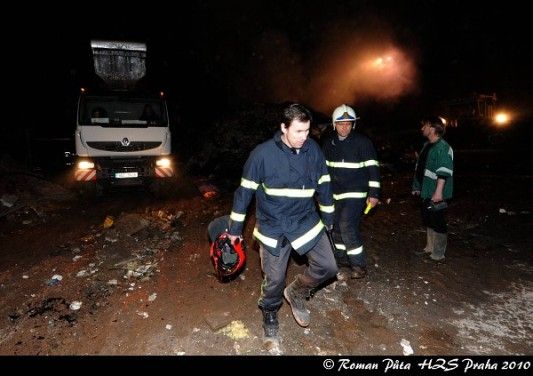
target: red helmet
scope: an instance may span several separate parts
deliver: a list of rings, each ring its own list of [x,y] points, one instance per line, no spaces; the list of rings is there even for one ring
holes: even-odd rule
[[[215,269],[215,272],[219,280],[224,282],[230,280],[237,275],[244,265],[246,260],[245,245],[239,238],[232,244],[227,232],[223,232],[215,239],[211,245],[210,252],[210,256]]]

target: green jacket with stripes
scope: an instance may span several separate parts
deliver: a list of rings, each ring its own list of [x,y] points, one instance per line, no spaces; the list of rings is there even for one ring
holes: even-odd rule
[[[426,148],[430,147],[426,161],[425,166],[421,166],[424,170],[424,175],[422,181],[418,180],[415,173],[412,186],[413,191],[421,191],[420,195],[422,199],[430,199],[435,191],[438,177],[446,180],[443,191],[443,199],[446,200],[452,198],[453,190],[453,150],[449,144],[444,139],[440,138],[433,146],[428,142],[425,143],[421,152]],[[415,167],[416,172],[419,161]]]

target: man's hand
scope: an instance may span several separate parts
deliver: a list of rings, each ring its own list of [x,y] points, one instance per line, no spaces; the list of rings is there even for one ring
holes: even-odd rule
[[[436,202],[444,201],[443,200],[442,192],[435,192],[432,196],[431,201]]]
[[[379,202],[379,199],[374,197],[368,197],[366,201],[367,205],[370,204],[372,208],[376,206]]]
[[[234,235],[228,234],[228,238],[229,238],[232,244],[236,244],[242,241],[243,239],[242,235]]]

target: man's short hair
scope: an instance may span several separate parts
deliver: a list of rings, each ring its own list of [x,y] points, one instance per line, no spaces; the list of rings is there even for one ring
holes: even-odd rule
[[[292,121],[297,120],[303,122],[312,121],[312,114],[307,108],[300,104],[296,103],[292,103],[283,109],[283,117],[282,121],[287,128],[291,125]]]
[[[427,125],[435,129],[436,133],[440,136],[444,135],[445,131],[445,125],[443,119],[437,116],[430,116],[422,119],[421,124],[423,125]]]

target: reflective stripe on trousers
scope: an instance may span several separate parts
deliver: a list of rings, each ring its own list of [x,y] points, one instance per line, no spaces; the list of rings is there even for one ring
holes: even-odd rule
[[[344,247],[343,253],[349,250],[353,251],[348,256],[351,265],[358,265],[366,268],[366,252],[365,254],[359,227],[363,213],[363,209],[366,204],[366,198],[359,199],[350,199],[340,200],[335,202],[335,222],[333,230],[333,236],[335,244],[342,244]]]

